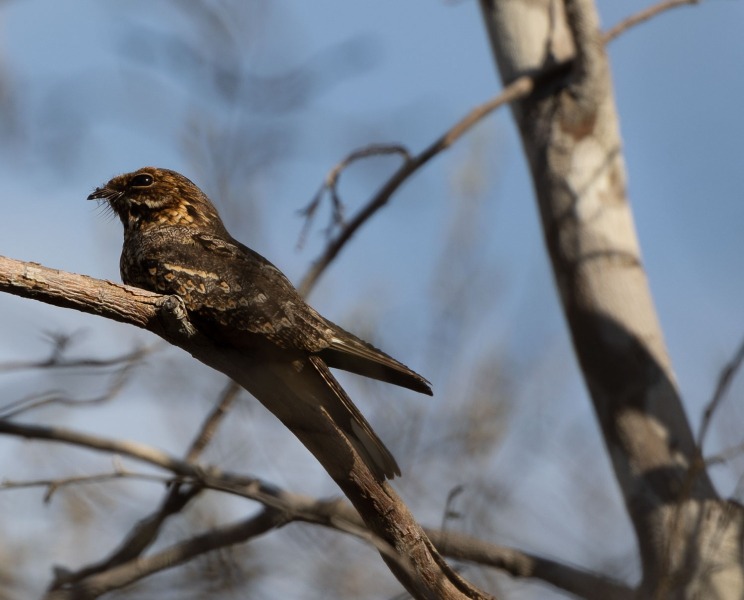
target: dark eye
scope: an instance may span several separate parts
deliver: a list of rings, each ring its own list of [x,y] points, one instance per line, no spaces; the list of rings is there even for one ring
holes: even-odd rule
[[[148,187],[150,186],[155,182],[152,176],[148,174],[138,174],[131,179],[130,186],[133,187]]]

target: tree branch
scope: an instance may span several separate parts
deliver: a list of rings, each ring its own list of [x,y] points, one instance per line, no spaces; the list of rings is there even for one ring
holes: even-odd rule
[[[128,538],[129,542],[110,559],[76,572],[69,572],[58,568],[55,583],[46,599],[79,598],[94,598],[106,592],[126,586],[151,574],[219,548],[245,542],[272,529],[295,521],[322,526],[361,537],[396,560],[403,561],[400,568],[412,568],[405,558],[391,555],[392,548],[368,530],[357,512],[350,504],[335,500],[321,500],[284,491],[274,486],[234,474],[220,472],[214,467],[196,468],[152,449],[144,451],[140,445],[95,438],[92,446],[87,443],[91,440],[61,428],[51,440],[96,449],[116,447],[126,451],[127,455],[184,476],[191,472],[194,485],[191,492],[199,486],[235,494],[262,503],[265,508],[258,516],[196,536],[150,556],[137,558],[151,541],[143,542],[142,531],[147,530],[146,539],[152,539],[151,528],[145,527],[149,519],[141,521]],[[426,528],[425,532],[442,553],[453,558],[503,570],[516,578],[533,578],[586,598],[602,598],[606,600],[630,600],[634,592],[628,586],[601,575],[514,549],[495,545],[461,533]],[[24,482],[25,486],[40,485],[48,487],[129,476],[161,480],[150,476],[117,471],[109,474],[49,481]],[[192,496],[167,494],[167,506],[170,514],[181,509]],[[36,426],[19,425],[12,433],[33,438],[40,434]],[[51,439],[43,431],[41,439]]]
[[[609,43],[630,29],[649,20],[665,11],[683,6],[700,4],[701,0],[665,0],[642,10],[618,23],[604,33],[603,38],[604,43]]]
[[[154,512],[138,521],[127,534],[117,548],[106,558],[75,571],[57,569],[50,590],[73,584],[95,574],[109,570],[138,557],[157,539],[164,523],[172,516],[184,509],[203,489],[203,483],[197,482],[185,487],[181,482],[174,481],[169,487],[159,505]],[[185,461],[193,464],[211,440],[217,428],[238,397],[241,388],[233,381],[229,381],[223,390],[214,408],[205,419],[186,454]]]
[[[523,74],[516,78],[505,78],[508,84],[496,97],[473,109],[418,155],[412,156],[407,148],[399,144],[375,145],[355,150],[331,169],[320,189],[308,206],[302,211],[307,219],[299,240],[301,246],[324,192],[328,190],[333,204],[333,221],[328,231],[336,224],[341,230],[329,241],[321,255],[315,260],[297,287],[303,296],[309,295],[319,278],[354,235],[376,212],[385,206],[397,189],[430,160],[447,149],[479,122],[501,106],[526,98],[538,89],[566,74],[568,65],[559,63],[552,66],[543,65],[532,74]],[[404,164],[390,176],[380,189],[357,213],[351,221],[345,223],[341,217],[343,205],[337,192],[338,179],[343,170],[355,161],[366,157],[394,153],[403,156]],[[688,4],[697,4],[702,0],[665,0],[623,20],[598,38],[596,42],[609,43],[630,29],[669,9]]]
[[[725,397],[735,376],[744,363],[744,341],[743,339],[737,350],[732,358],[723,368],[720,373],[716,387],[712,397],[705,407],[697,435],[697,442],[701,456],[703,453],[703,447],[707,432],[716,411]]]
[[[153,347],[141,347],[121,355],[106,359],[85,358],[77,359],[63,358],[62,350],[59,346],[60,342],[55,339],[55,345],[49,358],[37,361],[11,361],[0,363],[0,373],[14,371],[40,369],[73,369],[90,367],[97,368],[116,366],[128,367],[139,362],[153,351]]]
[[[583,598],[600,598],[604,600],[632,600],[636,597],[634,589],[608,577],[515,549],[491,544],[461,533],[426,528],[427,533],[432,541],[445,556],[503,570],[516,578],[533,578]]]
[[[706,597],[741,598],[741,566],[734,550],[741,539],[741,516],[719,499],[706,469],[690,469],[699,463],[699,450],[685,413],[646,276],[626,190],[626,177],[609,67],[600,34],[596,9],[592,0],[570,0],[542,5],[542,12],[531,3],[480,0],[503,79],[507,81],[557,60],[570,60],[574,67],[564,86],[542,95],[534,94],[513,105],[537,197],[543,233],[574,347],[641,552],[643,578],[639,595],[662,598],[701,594]]]
[[[369,470],[329,416],[322,411],[307,410],[300,414],[291,407],[278,403],[269,408],[317,458],[357,509],[372,533],[395,551],[397,561],[384,552],[382,558],[408,591],[418,598],[486,598],[485,594],[467,583],[443,561],[407,508],[388,483],[379,481]],[[0,290],[56,305],[106,317],[147,329],[188,352],[198,360],[229,376],[250,392],[258,378],[253,376],[253,369],[262,369],[262,375],[276,376],[276,386],[301,385],[290,380],[299,375],[292,369],[279,364],[249,365],[241,353],[215,344],[199,333],[189,321],[182,301],[176,296],[162,296],[134,288],[47,268],[40,265],[0,257]],[[167,464],[170,469],[183,476],[204,479],[204,474],[192,465],[153,450],[128,443],[106,441],[84,434],[68,434],[65,441],[104,450],[123,453],[140,459]],[[24,436],[33,431],[33,437],[50,440],[59,438],[61,429],[35,426],[20,426],[6,421],[0,423],[0,433]]]
[[[383,185],[380,189],[339,232],[329,243],[321,255],[316,259],[298,287],[302,295],[307,296],[321,275],[359,228],[379,210],[386,205],[395,191],[412,175],[437,155],[450,147],[478,122],[501,106],[529,94],[534,88],[535,82],[532,77],[523,77],[511,83],[496,97],[475,108],[444,133],[421,153],[411,157],[407,150],[399,146],[400,152],[406,159],[404,163]],[[363,149],[353,153],[334,168],[326,179],[326,185],[333,190],[341,170],[350,163],[362,156],[367,156],[371,154]]]
[[[44,600],[91,600],[109,592],[119,589],[160,571],[180,565],[207,552],[237,544],[258,536],[282,524],[281,512],[269,510],[263,510],[256,516],[231,525],[214,528],[203,534],[178,543],[152,555],[127,562],[91,576],[71,586],[51,590],[44,596]]]

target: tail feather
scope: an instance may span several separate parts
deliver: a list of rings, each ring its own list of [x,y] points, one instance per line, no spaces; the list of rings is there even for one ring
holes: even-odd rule
[[[294,362],[256,362],[245,366],[245,371],[236,377],[253,395],[288,427],[314,453],[328,450],[327,431],[320,422],[319,412],[326,413],[376,477],[382,481],[400,475],[400,469],[395,459],[332,374],[327,366],[319,356],[314,355]]]
[[[336,397],[337,402],[329,403],[329,413],[336,423],[347,435],[348,439],[362,457],[369,468],[381,479],[392,478],[401,474],[400,469],[394,457],[375,433],[365,418],[333,376],[323,359],[316,355],[309,358],[311,364]]]

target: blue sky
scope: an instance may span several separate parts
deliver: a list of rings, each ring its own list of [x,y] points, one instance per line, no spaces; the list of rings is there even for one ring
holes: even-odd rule
[[[651,285],[689,413],[695,423],[720,369],[744,335],[744,170],[742,162],[744,75],[743,3],[711,1],[667,13],[621,37],[609,47],[629,180],[629,191]],[[207,188],[184,154],[177,129],[189,104],[208,103],[122,57],[122,52],[139,50],[131,34],[134,24],[165,33],[178,28],[184,19],[168,4],[34,0],[3,3],[0,13],[0,63],[19,96],[19,119],[27,133],[0,146],[1,254],[117,281],[121,227],[84,200],[91,189],[115,174],[149,164],[180,169]],[[499,92],[499,85],[476,3],[461,1],[295,2],[264,2],[245,16],[247,66],[259,75],[290,69],[345,43],[359,68],[317,91],[299,112],[257,117],[293,131],[282,159],[251,180],[251,188],[271,200],[261,208],[259,229],[238,221],[234,232],[297,281],[322,247],[322,215],[301,252],[295,246],[303,223],[296,213],[314,194],[327,171],[350,150],[374,142],[398,142],[419,151],[474,106]],[[526,382],[521,396],[536,397],[536,409],[517,417],[514,425],[541,439],[540,451],[567,457],[572,431],[587,437],[585,452],[599,446],[592,415],[574,365],[543,250],[530,182],[508,111],[501,111],[406,184],[331,268],[312,297],[318,309],[342,323],[353,306],[365,302],[384,314],[382,338],[412,366],[423,361],[426,351],[415,342],[424,334],[432,256],[436,256],[457,200],[452,181],[468,162],[486,152],[483,237],[484,264],[499,266],[498,307],[472,335],[472,348],[503,343],[521,360],[543,365],[538,378]],[[79,351],[109,352],[143,335],[127,328],[15,298],[0,297],[0,360],[43,353],[45,328],[87,331]],[[570,499],[569,482],[558,483],[553,462],[520,488],[529,513],[543,511],[536,497]],[[341,192],[351,205],[368,197],[394,160],[345,175]],[[598,3],[605,28],[647,4],[604,0]],[[737,471],[717,471],[722,494],[732,493]],[[525,450],[516,442],[506,446],[499,463],[508,464]],[[554,525],[555,544],[537,548],[550,552],[560,547],[561,528]],[[740,405],[742,384],[729,400]],[[561,381],[553,398],[551,375]],[[441,375],[427,373],[436,386]]]

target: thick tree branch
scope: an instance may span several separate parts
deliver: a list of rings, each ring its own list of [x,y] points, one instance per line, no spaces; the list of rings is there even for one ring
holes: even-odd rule
[[[466,582],[443,561],[407,508],[388,483],[379,481],[369,470],[329,417],[322,411],[306,410],[300,415],[285,405],[268,407],[318,459],[357,509],[372,533],[395,551],[400,560],[392,560],[389,554],[381,554],[392,571],[415,598],[485,598],[484,594]],[[281,364],[250,365],[239,352],[213,344],[192,326],[180,298],[161,296],[130,287],[51,269],[35,264],[0,257],[0,290],[63,307],[99,315],[147,329],[188,352],[197,359],[230,377],[250,392],[257,380],[267,381],[269,375],[276,377],[275,385],[301,385],[288,380],[298,376],[294,370]],[[77,434],[68,441],[111,451],[143,456],[153,450],[97,440],[83,434]],[[185,476],[198,476],[193,465],[160,455],[149,458],[168,460],[176,473]],[[23,435],[23,429],[12,423],[1,422],[0,433]],[[34,432],[37,437],[51,439],[59,432],[54,428],[38,427]],[[252,370],[259,368],[263,374],[261,378],[254,377]],[[404,563],[412,565],[410,569],[401,567]]]

